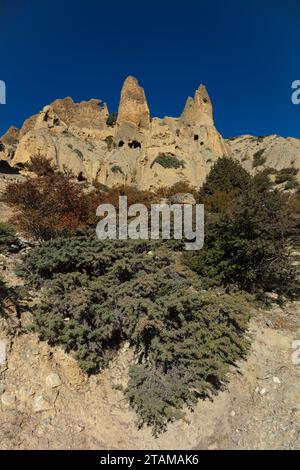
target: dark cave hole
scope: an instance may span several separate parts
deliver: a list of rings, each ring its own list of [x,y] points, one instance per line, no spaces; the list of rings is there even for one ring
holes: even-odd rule
[[[85,178],[82,172],[79,173],[77,178],[79,182],[87,181],[86,180],[86,176]]]
[[[135,140],[132,140],[134,141],[128,143],[128,146],[131,148],[135,148],[133,149],[140,148],[141,148],[141,143]]]

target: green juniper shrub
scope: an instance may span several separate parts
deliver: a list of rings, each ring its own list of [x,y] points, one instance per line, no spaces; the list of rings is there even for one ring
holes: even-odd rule
[[[161,198],[169,198],[179,193],[188,193],[193,195],[196,201],[197,197],[197,193],[196,189],[187,182],[185,181],[180,181],[176,183],[174,183],[171,187],[169,186],[165,186],[157,188],[155,192],[156,195]]]
[[[15,320],[21,312],[23,308],[22,302],[25,297],[25,293],[21,287],[11,287],[7,285],[2,275],[0,275],[0,317],[5,318],[9,322],[5,325],[12,328],[16,328],[16,324]]]
[[[259,166],[262,166],[266,161],[266,157],[264,156],[265,150],[263,147],[262,149],[261,149],[254,153],[253,158],[253,168],[255,168]]]
[[[289,167],[288,168],[284,168],[277,172],[276,178],[275,181],[276,184],[279,184],[290,181],[295,181],[295,176],[297,175],[298,171],[298,169],[297,168]]]
[[[154,164],[158,164],[162,166],[164,168],[176,169],[183,168],[185,167],[185,163],[184,160],[181,160],[177,157],[171,153],[166,153],[164,154],[160,153],[151,164],[151,168],[152,168]]]
[[[30,280],[35,285],[41,285],[45,280],[52,279],[57,274],[66,274],[74,272],[80,272],[92,276],[100,276],[106,273],[109,268],[118,260],[125,259],[132,250],[126,243],[117,240],[108,242],[98,240],[95,234],[84,233],[66,238],[61,236],[45,242],[40,246],[36,247],[23,257],[22,263],[17,266],[17,273],[25,278]],[[150,242],[144,241],[137,241],[134,245],[136,254],[152,249]]]
[[[74,353],[81,367],[90,374],[106,366],[126,340],[134,350],[134,361],[130,369],[129,383],[125,393],[130,403],[137,412],[140,426],[146,424],[151,426],[155,435],[166,429],[167,423],[182,416],[184,405],[192,407],[198,399],[213,395],[225,384],[228,367],[245,355],[248,344],[245,334],[248,317],[248,305],[240,296],[202,291],[196,277],[185,267],[178,264],[176,255],[162,242],[132,241],[99,241],[91,235],[54,239],[34,249],[23,257],[22,265],[19,270],[31,285],[42,287],[42,299],[33,312],[33,328],[44,340],[64,346],[66,350]]]
[[[110,135],[108,136],[104,139],[107,144],[108,151],[110,151],[115,147],[114,138],[114,137]]]
[[[296,179],[292,179],[294,180],[287,181],[284,187],[284,190],[290,190],[297,189],[299,187],[299,183]]]
[[[246,305],[242,309],[242,303],[238,297],[233,298],[225,295],[221,298],[213,293],[177,287],[158,299],[155,305],[140,314],[133,339],[138,352],[139,364],[131,367],[129,387],[126,392],[132,405],[138,412],[140,425],[152,423],[155,433],[165,428],[166,424],[182,414],[183,405],[192,406],[201,398],[213,395],[224,385],[229,364],[234,364],[238,357],[243,357],[246,350],[247,343],[243,335],[248,317]]]
[[[14,245],[18,244],[18,240],[15,233],[14,229],[9,225],[8,224],[0,223],[0,253],[2,253],[10,250],[12,245]]]
[[[114,173],[119,173],[124,175],[124,173],[122,169],[119,165],[114,165],[111,167],[111,171]]]
[[[6,285],[2,276],[0,274],[0,317],[4,315],[4,308],[5,302],[8,296],[8,290]]]
[[[295,271],[288,255],[288,248],[286,206],[286,199],[281,193],[274,191],[258,191],[255,181],[252,186],[242,194],[233,211],[220,214],[219,218],[208,218],[206,228],[204,250],[185,255],[186,263],[204,279],[208,285],[236,285],[241,289],[261,295],[265,292],[275,292],[281,295],[291,296],[295,286]]]
[[[239,162],[230,157],[223,157],[218,159],[211,169],[203,185],[199,190],[198,199],[200,203],[204,204],[206,212],[220,213],[227,212],[232,212],[237,204],[241,194],[249,185],[251,180],[251,176],[242,166]]]
[[[273,186],[273,184],[269,176],[275,172],[270,168],[265,168],[265,169],[261,171],[255,175],[251,178],[251,187],[256,191],[261,193],[262,192],[269,190],[271,190]]]
[[[74,150],[73,148],[73,152],[79,157],[79,159],[83,161],[84,159],[83,153],[78,149],[76,147]]]
[[[118,116],[118,113],[116,112],[112,112],[114,113],[111,113],[108,117],[106,122],[107,126],[112,127],[114,127],[116,124]]]
[[[199,192],[200,200],[219,191],[223,192],[235,190],[244,191],[249,185],[251,178],[250,174],[245,170],[239,162],[230,157],[225,157],[225,156],[218,159],[211,169],[204,183]]]
[[[206,211],[205,240],[204,247],[201,251],[184,254],[184,259],[188,266],[197,272],[205,285],[210,286],[222,285],[227,287],[234,286],[263,297],[265,292],[271,291],[283,295],[292,296],[295,289],[295,270],[288,255],[289,236],[288,232],[289,216],[287,212],[288,200],[286,196],[277,191],[273,191],[269,176],[272,170],[267,168],[253,177],[235,161],[225,157],[218,160],[212,169],[199,193],[201,202],[205,203]]]
[[[291,195],[287,198],[287,202],[285,210],[285,220],[287,221],[287,225],[286,230],[287,228],[288,237],[290,244],[296,249],[293,251],[298,251],[300,246],[300,189],[298,188],[296,192]]]

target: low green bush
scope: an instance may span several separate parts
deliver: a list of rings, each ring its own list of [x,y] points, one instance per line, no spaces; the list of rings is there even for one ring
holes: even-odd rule
[[[276,184],[280,184],[289,181],[294,181],[296,176],[298,172],[298,169],[291,167],[287,168],[284,168],[277,172],[276,179],[275,177],[275,182]]]
[[[288,190],[297,189],[299,187],[299,183],[296,179],[292,179],[294,180],[287,181],[284,187],[284,190]]]
[[[218,159],[211,169],[204,183],[199,192],[199,198],[201,202],[208,196],[212,195],[216,192],[225,192],[235,190],[242,191],[247,188],[251,180],[251,176],[242,166],[239,162],[230,157],[225,157],[225,156]]]
[[[197,272],[201,278],[206,280],[208,286],[222,285],[227,286],[236,286],[241,289],[263,296],[265,292],[275,292],[281,295],[292,296],[295,285],[295,270],[291,263],[289,256],[287,232],[288,222],[285,214],[286,206],[286,201],[281,193],[268,191],[258,192],[255,186],[242,195],[234,210],[207,221],[206,227],[204,248],[199,252],[192,252],[185,255],[185,260],[188,266]]]
[[[10,249],[11,245],[17,244],[18,242],[14,229],[10,226],[8,224],[0,223],[0,253],[7,251]]]
[[[119,165],[114,165],[111,167],[111,171],[114,173],[119,173],[124,175],[124,173],[122,169]]]
[[[254,153],[253,158],[253,168],[255,168],[259,166],[261,166],[266,162],[266,158],[264,155],[265,149],[263,148]]]
[[[158,164],[162,166],[164,168],[175,169],[184,168],[185,166],[185,162],[174,155],[170,153],[165,153],[167,154],[159,154],[151,164],[151,168],[152,168],[154,164]]]
[[[189,270],[178,264],[178,255],[171,252],[164,243],[109,241],[99,241],[94,236],[84,235],[76,237],[54,239],[34,249],[24,257],[19,272],[34,286],[42,287],[42,299],[33,312],[33,330],[52,345],[59,344],[69,351],[74,353],[81,367],[90,374],[107,366],[126,340],[134,350],[134,361],[130,369],[129,383],[125,393],[129,401],[139,416],[138,425],[151,425],[155,435],[164,430],[169,422],[182,416],[184,406],[193,406],[197,400],[216,393],[225,384],[228,367],[245,355],[248,344],[245,334],[248,317],[248,304],[239,296],[204,292]]]
[[[4,317],[9,323],[5,326],[9,326],[15,322],[13,321],[16,317],[15,312],[21,313],[22,307],[22,301],[25,297],[24,293],[21,287],[9,287],[6,283],[2,275],[0,273],[0,317]],[[15,315],[11,316],[12,312]]]

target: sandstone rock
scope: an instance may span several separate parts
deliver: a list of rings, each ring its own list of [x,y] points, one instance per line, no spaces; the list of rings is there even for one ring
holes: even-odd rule
[[[61,380],[58,374],[54,373],[50,373],[46,378],[46,383],[47,387],[51,388],[55,388],[60,386],[61,384]]]
[[[15,407],[16,401],[16,396],[14,393],[10,392],[4,392],[1,397],[1,400],[2,404],[6,407],[11,408]]]
[[[22,402],[26,402],[30,400],[35,393],[34,389],[22,386],[18,389],[17,394],[18,400],[20,400]]]
[[[47,411],[51,410],[53,406],[51,402],[45,398],[43,397],[45,396],[39,395],[41,396],[37,396],[34,400],[33,407],[34,412],[38,413],[39,412]]]
[[[51,107],[60,120],[66,124],[69,127],[73,125],[82,128],[98,129],[105,127],[109,114],[108,109],[106,104],[97,99],[92,99],[89,101],[84,101],[80,103],[74,103],[73,98],[68,97],[62,100],[58,99],[52,103]]]
[[[131,123],[140,128],[145,129],[149,129],[150,125],[150,114],[147,102],[143,88],[139,84],[135,77],[129,76],[125,81],[121,93],[121,98],[118,112],[117,125],[120,126],[125,123]]]
[[[8,162],[12,160],[17,146],[19,142],[19,133],[20,133],[19,129],[14,126],[13,126],[8,129],[8,131],[1,137],[0,138],[0,160],[4,160]]]
[[[266,292],[265,294],[267,298],[271,301],[275,302],[278,301],[279,297],[280,296],[276,293],[272,292]]]
[[[184,110],[181,116],[181,121],[185,124],[189,125],[198,124],[213,126],[213,114],[212,105],[208,94],[205,86],[201,84],[198,89],[195,93],[194,98],[188,97]]]
[[[171,203],[174,204],[190,204],[192,205],[196,204],[196,201],[193,195],[189,193],[177,193],[169,198]]]
[[[76,103],[70,97],[57,100],[47,106],[38,114],[26,120],[20,131],[9,131],[14,145],[7,146],[4,142],[0,148],[0,157],[22,167],[34,155],[40,154],[54,161],[61,170],[66,166],[81,180],[96,181],[109,187],[120,184],[135,185],[142,189],[156,189],[163,186],[170,186],[182,180],[197,188],[202,184],[214,163],[223,155],[231,155],[253,174],[267,167],[273,168],[275,178],[278,171],[292,166],[296,172],[300,167],[300,140],[290,138],[286,139],[276,136],[264,137],[242,136],[224,141],[214,125],[212,104],[205,87],[201,84],[193,98],[189,97],[180,118],[167,117],[150,119],[150,113],[144,91],[134,77],[127,77],[122,88],[117,120],[114,126],[107,125],[108,107],[99,100]],[[161,160],[166,156],[178,164],[161,165]]]
[[[261,136],[257,137],[249,135],[245,135],[234,138],[227,139],[226,143],[232,156],[240,161],[240,162],[250,173],[255,174],[267,168],[275,170],[274,177],[276,172],[286,168],[294,168],[299,171],[296,176],[297,180],[300,181],[300,140],[295,138],[285,138],[275,135],[265,137]]]
[[[14,126],[11,126],[8,130],[1,138],[1,142],[6,145],[15,145],[18,143],[19,139],[20,129]]]
[[[0,338],[0,366],[2,366],[6,364],[6,358],[7,342],[5,340],[1,340]]]

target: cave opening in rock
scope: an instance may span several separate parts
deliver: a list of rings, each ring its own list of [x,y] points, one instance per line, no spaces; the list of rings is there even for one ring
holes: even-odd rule
[[[141,143],[135,140],[132,140],[134,141],[128,143],[128,146],[131,148],[135,148],[133,149],[140,148],[141,148]]]
[[[202,142],[201,140],[200,145],[203,146],[204,144],[203,140]]]
[[[86,178],[83,174],[83,172],[81,172],[79,173],[77,178],[79,182],[87,181],[86,180]]]
[[[20,170],[20,168],[16,167],[12,167],[9,163],[8,161],[4,160],[0,160],[0,174],[19,174]]]
[[[199,135],[195,134],[194,137],[194,141],[198,141],[199,139]]]
[[[124,145],[124,141],[121,140],[121,142],[120,140],[118,146],[121,147],[125,146]]]

